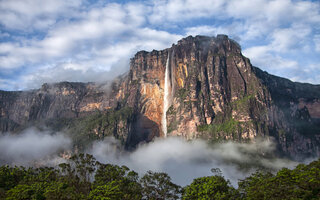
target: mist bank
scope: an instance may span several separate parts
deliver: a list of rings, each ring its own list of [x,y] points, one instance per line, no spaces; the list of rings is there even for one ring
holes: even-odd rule
[[[157,138],[152,142],[139,145],[134,151],[130,152],[124,150],[119,141],[112,137],[107,137],[103,140],[94,142],[84,152],[91,154],[100,162],[127,166],[140,174],[144,174],[149,170],[157,172],[165,172],[171,177],[174,183],[184,186],[190,183],[194,178],[214,175],[212,169],[219,168],[225,178],[230,180],[235,187],[239,179],[243,179],[253,173],[258,169],[262,169],[275,172],[284,167],[293,168],[300,163],[286,159],[275,157],[273,153],[275,150],[275,143],[271,140],[263,140],[252,143],[238,143],[230,142],[210,144],[203,140],[197,139],[189,141],[179,137]],[[75,152],[75,148],[72,144],[71,139],[62,132],[40,131],[34,128],[30,128],[18,135],[6,134],[0,137],[0,156],[1,164],[32,166],[46,165],[55,166],[60,163],[68,161],[61,154],[65,152]],[[307,159],[305,163],[309,162],[314,159]]]
[[[172,180],[177,184],[184,186],[191,182],[194,178],[213,175],[212,168],[219,168],[224,176],[232,182],[233,186],[237,184],[238,180],[247,177],[258,169],[263,169],[275,172],[284,167],[293,168],[299,163],[287,159],[283,159],[272,156],[275,149],[275,145],[271,140],[257,141],[254,143],[236,143],[232,142],[209,144],[205,141],[199,139],[188,141],[179,137],[169,137],[167,138],[159,138],[149,143],[142,144],[134,152],[129,152],[119,151],[119,143],[113,138],[107,138],[103,141],[94,143],[87,152],[95,156],[98,161],[105,163],[111,163],[119,165],[125,165],[141,174],[145,173],[149,170],[168,173]]]
[[[71,149],[72,147],[72,140],[60,132],[53,132],[49,130],[41,131],[36,128],[30,128],[25,130],[18,134],[13,134],[7,133],[0,136],[0,163],[1,165],[5,164],[29,166],[44,161],[43,164],[55,163],[59,163],[59,158],[58,154]],[[57,160],[57,162],[53,161]]]

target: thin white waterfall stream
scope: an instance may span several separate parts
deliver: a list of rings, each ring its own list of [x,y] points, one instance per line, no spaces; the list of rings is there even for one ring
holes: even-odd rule
[[[170,87],[169,86],[170,82],[169,77],[169,53],[168,51],[168,56],[166,64],[165,75],[164,93],[163,106],[162,124],[162,130],[164,134],[164,137],[167,137],[167,126],[166,113],[169,107],[169,91]]]

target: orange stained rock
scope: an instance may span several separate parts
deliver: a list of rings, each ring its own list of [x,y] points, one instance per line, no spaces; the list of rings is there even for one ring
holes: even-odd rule
[[[88,103],[87,105],[80,108],[81,113],[83,111],[93,111],[97,109],[100,109],[101,105],[101,103]]]
[[[75,91],[73,90],[68,90],[67,88],[63,88],[62,95],[66,96],[71,94],[75,94]]]
[[[144,83],[144,84],[140,89],[141,94],[143,94],[144,95],[142,101],[142,102],[146,102],[143,107],[144,107],[144,115],[151,120],[155,122],[160,126],[162,113],[163,101],[163,96],[162,92],[157,84]]]
[[[179,63],[177,68],[176,71],[176,77],[175,77],[179,87],[182,87],[180,88],[184,87],[185,83],[184,82],[185,78],[189,76],[188,75],[187,66],[185,64],[181,63]]]

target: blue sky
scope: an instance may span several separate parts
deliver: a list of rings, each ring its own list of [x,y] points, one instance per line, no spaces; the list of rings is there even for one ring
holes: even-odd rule
[[[128,70],[130,57],[140,50],[164,49],[169,47],[180,39],[189,35],[206,35],[227,34],[241,44],[244,55],[251,59],[252,64],[270,73],[288,78],[294,81],[306,82],[320,84],[320,1],[284,0],[178,0],[123,1],[77,0],[0,0],[0,90],[17,90],[37,88],[45,82],[72,81],[102,81],[112,79],[117,75]]]

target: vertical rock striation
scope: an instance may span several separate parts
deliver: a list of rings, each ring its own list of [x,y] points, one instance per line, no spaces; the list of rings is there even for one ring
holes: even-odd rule
[[[170,48],[162,51],[138,52],[132,60],[126,88],[132,88],[126,92],[139,98],[134,98],[139,112],[154,124],[149,126],[148,139],[160,135],[165,135],[165,131],[161,128],[162,122],[161,116],[166,116],[167,128],[167,135],[180,135],[189,139],[198,138],[203,138],[214,141],[231,140],[242,142],[254,141],[259,138],[274,138],[278,145],[278,151],[294,157],[313,156],[319,156],[319,111],[317,107],[320,97],[319,93],[320,87],[307,84],[294,83],[285,79],[269,75],[252,66],[248,58],[243,56],[239,45],[223,34],[216,37],[210,37],[200,36],[184,38]],[[171,105],[168,109],[164,108],[165,90],[165,75],[166,69],[170,69],[169,75],[171,90],[170,98]],[[303,90],[308,86],[310,94],[306,95],[294,88],[299,88]],[[135,87],[140,89],[136,92],[132,92]],[[310,116],[309,109],[313,108]],[[170,64],[166,66],[168,60]],[[164,114],[163,110],[168,110]],[[287,102],[286,104],[278,102]]]

